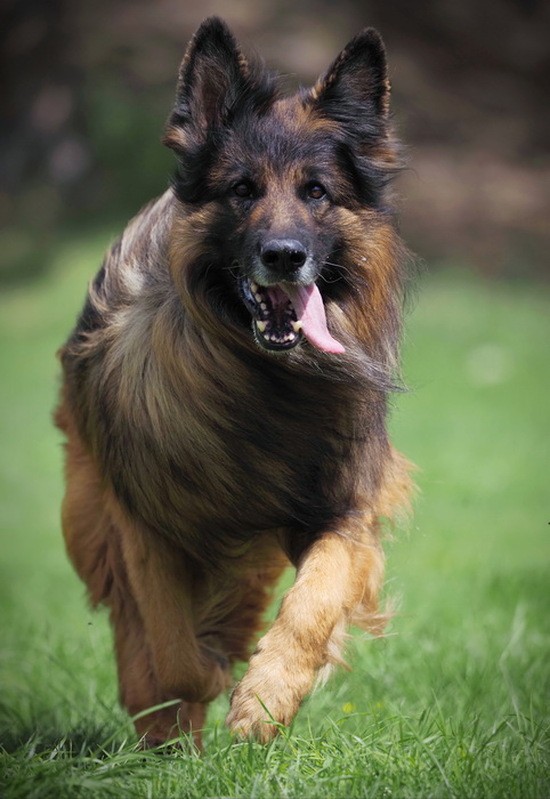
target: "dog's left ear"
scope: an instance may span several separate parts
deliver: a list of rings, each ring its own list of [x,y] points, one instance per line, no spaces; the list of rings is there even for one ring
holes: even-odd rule
[[[344,49],[329,68],[326,74],[320,78],[311,91],[310,98],[328,117],[347,124],[359,115],[369,112],[383,119],[388,115],[389,108],[390,84],[388,79],[385,48],[380,34],[374,28],[366,28],[357,35]]]

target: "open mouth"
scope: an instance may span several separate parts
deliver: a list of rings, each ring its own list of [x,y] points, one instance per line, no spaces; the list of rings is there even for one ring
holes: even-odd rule
[[[296,284],[282,283],[264,287],[246,277],[240,277],[239,282],[239,289],[243,302],[251,314],[253,327],[258,343],[267,350],[288,350],[293,348],[305,337],[310,344],[323,352],[341,354],[346,350],[328,331],[325,309],[322,297],[315,283],[304,286]]]
[[[247,278],[241,278],[239,282],[239,290],[244,303],[252,315],[253,328],[258,342],[267,349],[276,350],[290,349],[296,346],[302,337],[302,326],[298,319],[290,298],[279,285],[264,287]]]

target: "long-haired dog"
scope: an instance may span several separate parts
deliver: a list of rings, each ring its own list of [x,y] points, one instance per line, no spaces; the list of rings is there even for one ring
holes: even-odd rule
[[[351,41],[313,88],[283,97],[273,75],[247,61],[224,23],[215,17],[204,22],[191,42],[180,69],[176,100],[163,140],[177,155],[178,169],[171,189],[142,210],[112,247],[90,287],[78,324],[60,353],[65,379],[56,422],[66,435],[66,493],[61,514],[68,552],[94,603],[108,605],[114,633],[121,700],[131,714],[140,714],[135,728],[149,746],[191,729],[199,743],[207,705],[230,684],[233,662],[250,658],[248,671],[232,693],[228,724],[233,731],[266,741],[292,719],[321,669],[338,661],[348,623],[378,632],[383,621],[376,602],[384,573],[379,524],[408,499],[408,464],[390,445],[386,428],[388,394],[395,386],[406,253],[396,231],[388,184],[400,163],[389,120],[389,91],[384,48],[378,32],[367,28]],[[298,572],[271,627],[249,653],[276,580],[290,561]],[[147,715],[142,710],[179,700]]]

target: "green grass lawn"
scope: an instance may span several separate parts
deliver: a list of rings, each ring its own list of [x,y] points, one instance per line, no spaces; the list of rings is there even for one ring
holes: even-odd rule
[[[59,380],[54,353],[70,329],[83,297],[86,281],[96,269],[109,233],[82,240],[61,242],[53,270],[32,285],[3,292],[0,300],[1,510],[0,614],[2,630],[0,649],[0,795],[6,799],[102,797],[385,797],[547,797],[550,793],[548,746],[550,723],[550,530],[548,433],[550,316],[548,291],[540,286],[497,284],[457,271],[425,278],[407,329],[404,370],[411,392],[395,398],[392,425],[397,445],[418,465],[416,513],[408,531],[398,531],[388,545],[388,594],[399,599],[399,609],[386,638],[376,641],[358,635],[349,645],[350,672],[341,672],[305,703],[294,725],[267,749],[253,743],[233,743],[222,724],[229,700],[223,696],[211,708],[202,758],[185,747],[163,755],[138,751],[129,721],[117,704],[114,666],[106,614],[92,614],[64,553],[58,519],[62,490],[60,437],[49,422]]]

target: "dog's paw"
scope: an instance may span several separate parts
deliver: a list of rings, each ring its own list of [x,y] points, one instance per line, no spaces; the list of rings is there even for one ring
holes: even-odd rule
[[[279,731],[281,726],[290,724],[313,680],[313,674],[305,673],[297,667],[294,672],[288,667],[279,662],[262,665],[253,659],[251,666],[241,682],[236,686],[231,699],[231,708],[226,720],[231,731],[242,738],[251,737],[263,743],[269,742]]]
[[[236,705],[232,705],[230,712],[227,717],[226,722],[231,732],[240,738],[252,738],[262,743],[267,743],[274,738],[279,731],[279,725],[275,721],[271,713],[257,696],[251,695],[242,698]]]

